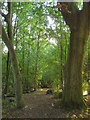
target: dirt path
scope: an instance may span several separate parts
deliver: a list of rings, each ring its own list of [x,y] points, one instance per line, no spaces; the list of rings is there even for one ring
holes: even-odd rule
[[[33,92],[29,94],[25,94],[23,95],[25,100],[25,104],[26,106],[21,110],[17,110],[16,108],[10,109],[9,109],[7,114],[6,112],[6,117],[3,118],[66,118],[67,114],[71,112],[69,112],[63,109],[58,108],[60,109],[58,109],[54,107],[55,99],[53,99],[53,95],[46,95],[46,93],[47,89],[42,90],[44,91],[37,92]],[[80,111],[77,111],[76,114],[80,114]],[[70,116],[74,114],[72,112]],[[6,108],[6,105],[5,107],[6,109],[9,108],[9,107]]]
[[[45,89],[42,91],[38,92],[29,94],[29,95],[27,94],[24,96],[26,104],[26,107],[24,108],[25,114],[28,114],[26,115],[23,114],[23,117],[28,116],[30,118],[56,118],[60,117],[58,118],[62,117],[61,118],[65,117],[64,113],[62,113],[59,109],[55,109],[54,106],[53,102],[54,103],[53,95],[46,95],[45,92],[46,94],[46,89]]]
[[[44,89],[43,91],[31,93],[29,94],[24,94],[25,104],[26,104],[25,109],[24,107],[21,111],[17,111],[17,109],[15,110],[14,108],[13,114],[12,114],[8,117],[15,118],[66,118],[66,112],[65,114],[62,110],[54,108],[54,102],[55,102],[53,98],[53,95],[47,95],[45,94],[47,90],[48,89]]]

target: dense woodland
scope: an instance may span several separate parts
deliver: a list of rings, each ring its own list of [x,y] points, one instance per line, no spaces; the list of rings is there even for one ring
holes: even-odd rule
[[[60,99],[59,102],[63,109],[64,108],[76,109],[85,107],[86,110],[89,111],[89,106],[87,104],[88,98],[90,102],[89,94],[90,96],[90,91],[89,86],[90,88],[89,69],[89,59],[90,37],[89,33],[90,19],[89,15],[90,13],[90,3],[73,3],[75,2],[63,3],[43,2],[7,2],[9,3],[3,2],[5,3],[0,3],[1,8],[0,13],[2,17],[2,22],[0,19],[0,25],[2,25],[2,50],[3,48],[2,57],[2,93],[3,103],[4,107],[11,101],[11,106],[13,109],[17,106],[19,109],[25,107],[25,101],[23,95],[37,92],[47,88],[47,92],[54,95],[53,96]],[[3,113],[6,114],[6,108],[3,108]],[[81,113],[81,119],[83,116]],[[87,116],[89,114],[87,111]],[[71,117],[70,115],[66,117]],[[59,98],[59,94],[61,97]]]

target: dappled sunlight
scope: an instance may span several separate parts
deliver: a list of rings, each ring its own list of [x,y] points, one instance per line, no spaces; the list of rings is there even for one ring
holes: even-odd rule
[[[3,118],[35,118],[74,118],[72,119],[79,118],[88,118],[89,114],[89,109],[90,105],[89,103],[90,99],[89,80],[88,76],[89,70],[88,71],[89,59],[88,54],[89,50],[90,42],[87,42],[89,38],[88,34],[89,32],[89,21],[88,17],[89,13],[89,3],[82,3],[82,0],[77,3],[73,1],[74,2],[66,2],[57,0],[53,1],[52,0],[41,2],[36,2],[35,0],[32,2],[9,2],[1,2],[0,5],[1,8],[0,13],[1,19],[0,24],[2,27],[2,35],[0,36],[2,39],[1,46],[2,44],[2,61],[1,65],[2,89],[2,113]]]
[[[83,95],[87,95],[88,93],[88,91],[84,91],[83,94]]]

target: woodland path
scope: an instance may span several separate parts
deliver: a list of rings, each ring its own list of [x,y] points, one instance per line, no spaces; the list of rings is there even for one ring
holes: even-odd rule
[[[71,112],[64,110],[66,109],[57,108],[54,106],[56,102],[58,99],[57,100],[53,98],[55,96],[48,94],[47,96],[46,93],[47,89],[43,89],[43,91],[35,92],[24,94],[23,94],[25,102],[25,106],[26,105],[22,110],[18,110],[17,108],[9,108],[9,104],[10,105],[9,103],[7,107],[5,104],[5,108],[8,109],[6,113],[5,112],[5,117],[3,116],[5,118],[68,118],[66,117],[68,113],[69,114],[72,114],[69,116],[73,115],[73,113],[69,113]],[[78,109],[76,112],[77,115],[81,113]],[[85,118],[88,118],[87,114],[86,116],[85,114]],[[90,100],[89,98],[88,100]],[[89,104],[89,101],[88,102]],[[89,105],[90,107],[90,104]]]
[[[23,110],[18,111],[14,109],[13,111],[12,109],[12,113],[10,110],[10,113],[8,117],[11,118],[66,118],[66,114],[67,114],[66,112],[60,109],[56,109],[53,105],[54,105],[55,101],[53,98],[53,95],[47,95],[45,94],[47,90],[47,89],[42,90],[44,91],[34,92],[33,92],[29,94],[24,94],[25,104],[26,104],[25,108],[21,109]]]

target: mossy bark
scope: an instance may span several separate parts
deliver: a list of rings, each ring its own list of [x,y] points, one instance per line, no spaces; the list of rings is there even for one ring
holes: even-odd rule
[[[13,40],[12,24],[12,15],[11,2],[8,2],[8,13],[9,14],[5,15],[4,14],[5,20],[7,23],[7,29],[8,35],[7,35],[3,26],[2,27],[2,39],[7,47],[10,53],[13,65],[14,72],[15,76],[16,88],[16,96],[17,108],[21,108],[24,107],[24,101],[22,93],[22,80],[20,72],[18,63],[16,54],[14,49]],[[2,25],[1,21],[0,20],[0,25]]]
[[[14,70],[15,77],[16,87],[16,96],[17,108],[21,108],[24,107],[24,101],[22,93],[22,80],[21,75],[19,69],[17,58],[14,48],[12,44],[13,43],[9,41],[11,40],[9,40],[7,35],[3,27],[2,28],[2,39],[4,42],[6,46],[7,46],[11,56]]]
[[[65,75],[64,88],[64,94],[63,98],[64,104],[69,106],[71,106],[69,105],[78,107],[82,105],[83,105],[83,101],[82,86],[82,77],[81,75],[82,69],[84,58],[85,51],[87,39],[88,39],[87,31],[85,32],[84,30],[80,32],[81,31],[77,28],[77,30],[75,30],[71,31],[70,40],[70,47],[69,51],[68,58],[65,71]],[[78,34],[79,31],[80,33]]]
[[[84,3],[83,10],[79,11],[75,3],[68,3],[68,11],[64,11],[62,8],[62,14],[65,20],[67,25],[69,25],[71,33],[70,34],[70,46],[68,56],[67,62],[65,68],[65,78],[64,85],[63,98],[63,102],[64,106],[68,107],[77,108],[82,107],[83,103],[83,99],[82,86],[82,78],[81,74],[84,60],[85,51],[87,43],[89,32],[89,24],[90,26],[89,19],[89,5],[88,3]]]
[[[10,69],[11,63],[9,51],[8,50],[7,61],[7,68],[6,77],[6,81],[5,88],[3,92],[3,98],[5,93],[6,95],[8,91],[9,81]]]
[[[16,86],[16,97],[17,107],[20,108],[24,107],[24,100],[22,94],[22,80],[21,75],[19,70],[18,63],[15,51],[12,47],[12,51],[10,51],[10,53],[12,57],[12,61],[14,69],[15,76]]]

